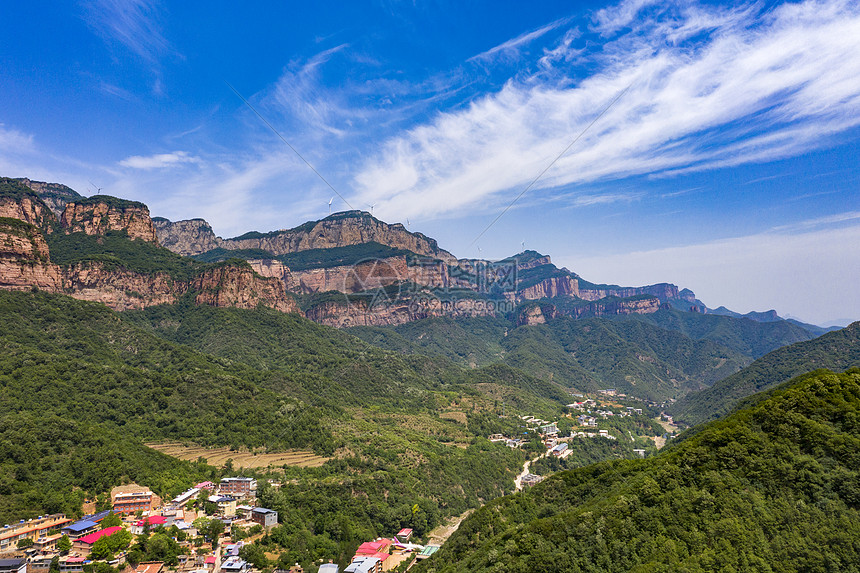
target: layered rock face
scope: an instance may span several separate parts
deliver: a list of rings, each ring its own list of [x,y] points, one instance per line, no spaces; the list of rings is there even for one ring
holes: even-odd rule
[[[20,220],[35,226],[48,232],[52,231],[51,227],[49,223],[56,221],[56,217],[44,203],[35,197],[25,196],[18,200],[10,198],[0,198],[0,217],[5,217]]]
[[[254,309],[261,305],[283,312],[301,312],[295,300],[286,293],[282,282],[277,279],[260,277],[250,268],[246,268],[223,265],[206,271],[191,281],[191,288],[200,293],[196,296],[195,303],[219,307],[232,307],[246,309]]]
[[[457,261],[453,255],[439,248],[436,241],[419,233],[411,233],[401,224],[390,225],[372,217],[368,212],[350,211],[330,216],[320,221],[307,223],[297,228],[267,233],[249,233],[238,238],[224,239],[215,236],[208,224],[202,220],[172,222],[158,219],[156,228],[163,245],[173,251],[185,255],[201,254],[218,247],[231,250],[250,249],[263,249],[275,255],[280,255],[314,249],[325,249],[349,246],[374,242],[394,248],[408,250],[417,254],[437,258],[453,263]]]
[[[69,202],[81,199],[83,197],[72,189],[62,184],[37,181],[33,181],[27,178],[22,178],[17,181],[33,190],[57,217],[60,216]]]
[[[219,247],[221,239],[217,237],[208,223],[202,219],[194,219],[174,222],[161,218],[153,218],[153,222],[158,240],[161,245],[178,254],[185,256],[190,256],[207,252]]]
[[[389,303],[369,305],[366,300],[353,300],[344,295],[343,300],[332,300],[314,306],[305,312],[306,317],[316,322],[337,328],[344,328],[354,326],[381,326],[396,325],[432,317],[448,317],[459,318],[489,316],[498,316],[499,310],[494,303],[478,299],[466,299],[447,301],[432,297],[415,296],[405,300],[399,300]]]
[[[267,259],[249,261],[254,270],[262,276],[280,278],[291,293],[310,294],[335,291],[349,294],[382,288],[395,284],[409,282],[423,287],[440,288],[447,285],[447,266],[443,264],[412,265],[404,255],[367,261],[360,264],[302,270],[292,270],[279,261]]]
[[[658,311],[663,303],[656,297],[632,299],[606,299],[593,302],[570,309],[561,310],[552,304],[538,305],[529,305],[521,309],[517,316],[517,325],[525,325],[542,324],[549,320],[563,316],[571,316],[575,318],[581,318],[636,314],[650,314]]]
[[[261,305],[285,312],[301,312],[295,300],[285,292],[281,279],[258,276],[250,267],[223,265],[206,269],[189,281],[176,281],[166,272],[146,274],[112,266],[108,268],[100,262],[87,262],[62,267],[51,262],[49,249],[40,227],[30,222],[35,221],[50,229],[56,221],[47,206],[37,198],[26,196],[17,201],[8,199],[0,201],[0,289],[27,290],[34,288],[57,294],[66,294],[74,298],[102,303],[115,310],[141,309],[149,306],[174,303],[189,291],[197,292],[196,303],[223,307],[256,308]],[[85,205],[70,203],[63,214],[62,222],[68,229],[96,235],[111,230],[126,230],[130,237],[150,241],[157,241],[147,210],[133,205],[124,209],[104,203]]]
[[[68,203],[60,219],[63,227],[70,232],[83,232],[89,235],[100,235],[110,231],[126,230],[130,239],[138,239],[158,244],[156,232],[147,207],[141,203],[105,198],[104,202],[97,197],[90,197],[84,201]]]

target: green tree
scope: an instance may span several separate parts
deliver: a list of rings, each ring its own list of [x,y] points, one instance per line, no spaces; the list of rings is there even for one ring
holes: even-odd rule
[[[100,529],[105,529],[109,527],[122,526],[122,521],[121,517],[117,515],[112,511],[110,511],[107,516],[103,519],[100,525]]]
[[[269,561],[262,546],[256,543],[252,544],[246,545],[239,550],[239,556],[246,561],[252,564],[256,569],[263,570],[269,565]]]
[[[30,547],[34,545],[34,541],[33,540],[28,538],[20,539],[17,543],[17,547],[18,549],[22,549]]]
[[[69,539],[68,535],[63,535],[57,542],[57,547],[58,551],[63,552],[67,552],[71,550],[72,546],[71,540]]]

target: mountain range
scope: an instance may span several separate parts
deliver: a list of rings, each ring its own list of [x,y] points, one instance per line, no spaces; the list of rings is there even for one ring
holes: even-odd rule
[[[247,457],[294,450],[319,459],[322,467],[273,466],[240,472],[286,481],[280,493],[263,489],[260,495],[288,518],[291,529],[280,537],[290,564],[320,554],[344,563],[360,542],[409,526],[421,537],[447,518],[483,506],[442,553],[477,570],[541,563],[568,562],[535,540],[555,528],[578,532],[596,507],[618,523],[635,518],[650,538],[628,537],[612,522],[603,543],[583,532],[567,550],[577,555],[599,546],[614,562],[650,570],[648,542],[676,547],[665,555],[694,569],[724,562],[690,558],[707,553],[700,538],[680,537],[662,521],[669,498],[678,499],[684,520],[706,531],[689,513],[725,510],[724,532],[774,540],[770,552],[795,541],[795,532],[746,527],[729,511],[739,500],[721,493],[742,483],[756,511],[827,531],[812,539],[829,548],[841,524],[798,504],[855,504],[853,469],[774,429],[810,428],[818,413],[794,407],[808,394],[812,408],[829,416],[820,430],[830,445],[856,439],[837,417],[850,416],[857,374],[816,374],[782,387],[790,378],[821,367],[841,371],[860,364],[860,322],[836,331],[781,318],[772,311],[739,315],[721,307],[711,310],[690,291],[668,283],[631,287],[593,283],[532,250],[498,261],[458,259],[430,238],[358,211],[343,212],[290,229],[221,239],[203,219],[175,222],[151,217],[145,204],[103,195],[84,197],[60,184],[0,177],[0,393],[0,522],[60,511],[80,516],[84,501],[97,499],[116,484],[134,481],[170,497],[200,480],[235,474],[235,469],[169,457],[145,445],[168,443],[228,450]],[[728,415],[715,426],[697,426],[653,460],[605,463],[559,474],[531,492],[514,496],[514,478],[542,444],[522,420],[539,415],[569,432],[576,424],[566,405],[578,395],[610,392],[656,416],[663,411],[690,425]],[[759,500],[776,494],[743,467],[724,464],[727,456],[741,464],[732,442],[765,446],[756,459],[776,473],[806,459],[812,480],[806,491],[784,482],[795,513]],[[604,460],[657,454],[654,441],[629,434],[630,441],[584,440],[564,468]],[[486,439],[492,434],[521,435],[527,447],[513,449]],[[729,564],[737,570],[756,569],[746,548]],[[823,407],[843,393],[848,405],[834,413]],[[661,434],[654,420],[643,418],[623,431],[652,425]],[[696,468],[684,482],[675,467]],[[721,547],[714,550],[720,560],[730,553]]]

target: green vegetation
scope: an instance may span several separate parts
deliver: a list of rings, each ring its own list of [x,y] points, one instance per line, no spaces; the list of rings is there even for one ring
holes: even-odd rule
[[[207,266],[190,258],[178,255],[166,249],[145,241],[129,239],[126,231],[109,231],[103,235],[88,235],[81,232],[68,234],[60,233],[46,234],[52,262],[64,266],[90,262],[101,262],[109,268],[124,268],[131,271],[146,274],[165,273],[175,280],[188,280],[200,273]]]
[[[18,201],[24,197],[29,197],[41,201],[36,193],[31,189],[18,180],[5,177],[0,177],[0,199],[9,198]]]
[[[825,334],[813,340],[793,344],[773,351],[759,359],[743,370],[716,383],[710,388],[691,395],[673,405],[669,410],[679,421],[692,425],[723,416],[729,412],[745,397],[769,389],[813,368],[826,368],[837,371],[842,371],[855,366],[860,366],[860,322],[856,322],[846,328]]]
[[[732,571],[853,571],[860,560],[860,470],[857,463],[860,433],[860,368],[841,374],[819,371],[803,376],[720,422],[713,423],[652,458],[639,461],[604,462],[554,475],[525,493],[492,501],[467,519],[438,554],[417,569],[424,572],[489,571],[523,572]]]
[[[232,250],[219,247],[201,254],[192,256],[191,258],[200,262],[208,263],[219,262],[232,258],[237,258],[246,260],[261,259],[276,259],[275,255],[263,249],[242,249]]]
[[[352,265],[365,261],[371,261],[397,257],[405,257],[410,258],[418,256],[410,251],[402,249],[398,249],[373,242],[342,247],[323,249],[311,249],[277,256],[266,250],[257,248],[230,250],[232,249],[217,248],[193,257],[196,261],[205,262],[216,262],[235,257],[247,260],[256,259],[272,259],[282,261],[290,270],[299,271],[315,268],[327,268]],[[259,238],[265,235],[257,233],[260,237],[245,236],[235,239]]]
[[[758,322],[748,319],[740,319],[710,314],[704,314],[674,310],[660,310],[654,314],[632,315],[630,318],[639,320],[667,330],[677,331],[695,340],[709,340],[753,358],[758,358],[771,351],[786,345],[815,338],[814,334],[799,326],[786,321],[766,322]]]
[[[102,204],[106,204],[107,206],[122,210],[131,208],[148,210],[148,207],[143,203],[107,195],[95,195],[88,197],[83,197],[73,200],[75,204],[83,206]]]

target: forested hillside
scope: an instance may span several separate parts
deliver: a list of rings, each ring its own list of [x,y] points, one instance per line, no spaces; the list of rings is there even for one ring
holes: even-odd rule
[[[753,572],[856,571],[860,558],[860,425],[860,368],[841,374],[820,370],[801,377],[724,420],[712,424],[651,459],[603,463],[559,473],[526,492],[491,502],[467,519],[440,552],[418,570],[426,572],[551,572],[749,571]]]
[[[557,415],[562,411],[561,390],[502,364],[475,371],[463,369],[446,360],[403,356],[374,348],[345,333],[317,325],[297,316],[263,308],[256,310],[221,309],[184,304],[120,314],[101,305],[43,293],[0,292],[0,405],[3,433],[0,449],[0,522],[56,511],[78,514],[81,502],[126,481],[137,481],[164,496],[173,496],[197,479],[214,477],[217,468],[172,459],[143,446],[144,441],[182,440],[188,443],[276,451],[302,447],[336,459],[321,468],[289,469],[295,484],[282,491],[293,499],[317,495],[323,483],[342,484],[348,479],[352,491],[361,492],[363,506],[332,507],[333,514],[313,515],[314,520],[346,519],[345,539],[352,539],[353,531],[384,533],[379,527],[391,521],[366,514],[373,507],[395,512],[394,500],[427,508],[420,527],[433,527],[440,519],[510,490],[526,454],[486,441],[486,435],[498,431],[516,431],[515,418],[499,419],[496,409]],[[445,412],[455,412],[454,420],[440,417]]]
[[[856,322],[841,330],[828,333],[816,339],[787,346],[773,351],[759,359],[743,370],[715,384],[709,389],[690,395],[672,406],[670,410],[678,420],[693,425],[725,415],[729,412],[745,397],[766,390],[782,383],[801,373],[818,368],[825,368],[837,371],[860,365],[860,322]]]
[[[758,323],[750,320],[660,309],[657,313],[608,318],[577,319],[562,317],[540,325],[518,326],[503,318],[431,319],[389,327],[355,327],[348,331],[373,345],[407,354],[416,353],[445,356],[461,364],[474,367],[495,363],[508,364],[542,379],[581,391],[615,388],[638,397],[660,401],[703,389],[743,368],[763,353],[798,340],[808,340],[813,334],[797,326],[784,322]]]

